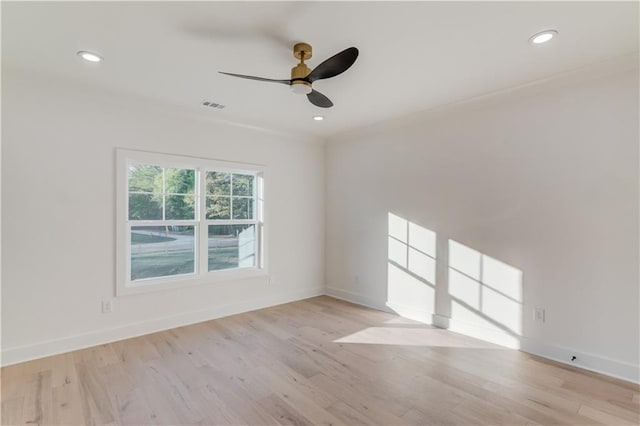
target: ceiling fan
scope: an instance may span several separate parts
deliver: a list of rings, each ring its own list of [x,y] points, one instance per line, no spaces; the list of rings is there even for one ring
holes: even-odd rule
[[[328,108],[334,106],[329,98],[312,88],[313,81],[329,78],[336,76],[342,73],[352,66],[358,56],[358,49],[354,47],[350,47],[331,57],[320,64],[312,70],[303,62],[312,57],[312,46],[306,43],[296,43],[293,48],[293,56],[301,61],[291,69],[291,79],[284,79],[280,80],[223,72],[219,72],[222,74],[253,80],[278,83],[289,85],[294,93],[301,94],[306,94],[310,102],[316,106],[324,108]]]

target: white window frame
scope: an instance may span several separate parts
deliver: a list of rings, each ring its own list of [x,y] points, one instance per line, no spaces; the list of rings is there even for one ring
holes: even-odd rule
[[[117,149],[116,228],[116,295],[118,296],[181,288],[188,286],[260,277],[267,277],[266,258],[266,243],[264,197],[264,179],[265,167],[261,165],[216,160],[176,155]],[[152,166],[195,169],[196,177],[195,200],[196,204],[194,220],[160,220],[152,221],[128,220],[128,169],[130,164],[146,164]],[[194,226],[195,248],[194,273],[131,281],[130,274],[131,247],[130,242],[130,227],[135,226],[149,226],[166,224]],[[222,219],[206,219],[206,171],[250,174],[256,176],[254,188],[255,194],[255,220]],[[256,224],[256,266],[208,271],[208,225]]]

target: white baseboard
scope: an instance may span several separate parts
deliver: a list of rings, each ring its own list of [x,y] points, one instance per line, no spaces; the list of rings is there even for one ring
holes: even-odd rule
[[[565,364],[635,383],[640,384],[640,366],[590,353],[577,351],[573,349],[546,343],[527,338],[522,338],[520,350],[535,355]],[[571,361],[573,356],[577,357],[575,361]]]
[[[589,353],[579,351],[574,349],[547,343],[534,339],[521,336],[515,337],[506,333],[468,322],[457,320],[440,315],[435,315],[434,324],[446,329],[510,348],[515,349],[565,364],[617,378],[636,383],[640,383],[640,366]],[[577,358],[572,361],[573,356]]]
[[[367,307],[378,310],[390,313],[394,313],[388,307],[383,304],[379,303],[372,298],[365,296],[352,292],[340,289],[333,287],[327,287],[325,290],[325,294],[332,297]]]
[[[515,338],[508,334],[471,323],[424,311],[422,312],[403,306],[387,302],[387,306],[382,306],[379,302],[358,294],[335,288],[327,288],[327,295],[372,308],[387,312],[393,311],[403,317],[405,312],[407,318],[418,320],[439,327],[487,341],[565,364],[635,383],[640,383],[640,366],[625,362],[552,344],[547,343],[524,337]],[[577,357],[575,361],[571,361],[573,356]],[[417,318],[426,318],[425,322]]]
[[[218,306],[214,308],[189,312],[125,325],[62,338],[34,344],[10,348],[2,349],[2,366],[5,366],[67,352],[148,334],[169,329],[259,309],[326,294],[324,288],[309,288],[283,294],[278,294],[252,299],[229,305]]]

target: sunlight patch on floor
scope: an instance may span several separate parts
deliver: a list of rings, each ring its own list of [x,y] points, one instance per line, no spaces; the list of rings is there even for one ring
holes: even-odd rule
[[[367,344],[382,345],[414,346],[431,347],[486,348],[496,348],[496,346],[488,342],[476,341],[471,341],[467,338],[462,338],[454,333],[446,330],[424,326],[423,328],[409,327],[369,327],[339,339],[334,340],[334,343]]]
[[[393,325],[414,325],[425,326],[425,324],[421,322],[414,320],[402,317],[395,317],[397,318],[392,318],[383,322],[386,324]]]

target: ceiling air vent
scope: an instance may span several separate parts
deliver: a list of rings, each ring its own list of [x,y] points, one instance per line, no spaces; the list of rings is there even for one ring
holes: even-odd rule
[[[225,107],[225,105],[224,105],[209,101],[203,101],[202,104],[204,106],[210,107],[218,109],[224,109]]]

